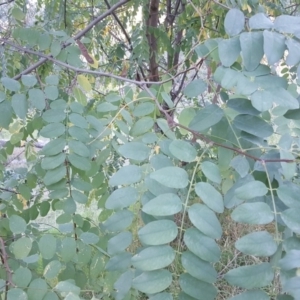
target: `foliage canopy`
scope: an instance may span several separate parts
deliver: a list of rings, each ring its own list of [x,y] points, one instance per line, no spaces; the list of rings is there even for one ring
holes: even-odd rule
[[[300,121],[299,97],[300,73],[300,28],[299,5],[285,1],[268,2],[255,0],[225,1],[143,0],[99,1],[60,1],[38,0],[34,3],[17,0],[0,3],[1,29],[0,127],[1,131],[0,166],[0,248],[1,252],[0,289],[2,299],[14,300],[99,299],[203,300],[218,299],[244,300],[251,299],[300,299],[300,201],[299,170],[298,166]],[[222,247],[227,238],[226,222],[247,228],[234,243],[236,256],[227,260]],[[233,266],[228,261],[247,256],[255,258],[250,265],[242,261]],[[23,160],[19,166],[14,165],[15,157],[21,155]]]

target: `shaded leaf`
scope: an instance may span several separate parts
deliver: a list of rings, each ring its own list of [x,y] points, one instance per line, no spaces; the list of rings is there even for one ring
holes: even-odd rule
[[[161,269],[171,264],[175,258],[175,252],[172,247],[171,247],[167,245],[163,245],[161,246],[156,246],[148,247],[142,250],[135,255],[133,256],[131,260],[134,267],[143,271],[151,271]]]
[[[217,295],[217,290],[212,284],[201,281],[195,278],[188,274],[181,274],[179,280],[179,282],[180,286],[185,293],[199,300],[214,300]]]
[[[243,185],[235,190],[235,196],[243,200],[247,200],[263,196],[267,194],[268,190],[264,183],[263,183],[260,181],[252,181]]]
[[[218,213],[222,213],[224,210],[224,205],[222,195],[210,184],[206,182],[200,182],[195,185],[195,191],[196,193],[207,206],[214,211]]]
[[[129,166],[125,166],[120,169],[111,177],[109,181],[109,185],[114,186],[123,185],[127,185],[132,184],[138,182],[142,179],[142,172],[141,168],[135,165],[127,165]]]
[[[201,259],[189,251],[187,251],[182,253],[181,258],[182,265],[186,270],[189,274],[196,278],[205,282],[211,283],[215,283],[217,280],[217,275],[218,275],[216,271],[212,266],[211,264]]]
[[[219,55],[222,65],[226,67],[230,67],[237,59],[239,56],[241,51],[240,42],[238,37],[233,37],[235,38],[227,39],[222,39],[219,43],[218,45]]]
[[[43,259],[52,259],[56,251],[57,244],[56,239],[52,234],[44,234],[40,239],[38,243],[39,249]]]
[[[130,142],[123,145],[121,145],[118,150],[121,154],[123,156],[126,158],[132,159],[138,161],[142,161],[149,157],[150,153],[150,148],[148,147],[144,144],[140,142]]]
[[[202,171],[207,178],[212,181],[216,183],[220,184],[222,180],[218,166],[213,163],[209,161],[205,161],[201,163],[201,167]]]
[[[163,185],[167,187],[174,188],[185,188],[188,184],[188,175],[186,171],[185,170],[178,167],[166,167],[158,170],[150,174],[150,178],[155,180]]]
[[[207,87],[206,83],[202,80],[201,79],[197,79],[192,81],[184,88],[186,89],[182,90],[186,97],[190,98],[199,96],[201,94],[205,91]]]
[[[134,215],[133,214],[133,213],[127,210],[122,210],[117,212],[108,218],[103,224],[104,228],[108,231],[111,232],[115,232],[123,230],[130,226],[133,220]]]
[[[125,250],[131,244],[132,240],[132,234],[129,232],[122,232],[118,234],[110,239],[109,240],[107,244],[107,252],[111,255],[113,255],[121,252]]]
[[[240,44],[241,46],[243,63],[246,69],[246,70],[251,71],[255,70],[258,66],[264,54],[263,47],[263,36],[261,32],[245,32],[240,35]]]
[[[286,48],[285,41],[285,37],[281,34],[274,31],[270,31],[266,30],[263,32],[264,40],[264,52],[268,60],[268,64],[272,65],[279,61],[283,56],[284,52]]]
[[[218,123],[222,118],[224,114],[223,110],[218,106],[214,104],[211,104],[202,109],[199,110],[196,114],[196,115],[190,123],[189,128],[196,131],[201,131],[205,130]]]
[[[230,300],[254,300],[252,299],[259,300],[270,300],[269,296],[264,292],[260,290],[250,290],[252,291],[247,291],[240,294],[229,299]]]
[[[262,119],[256,116],[246,115],[240,115],[236,116],[233,123],[235,127],[246,132],[259,137],[263,138],[268,137],[273,133],[273,130],[272,126]]]
[[[113,210],[121,209],[125,208],[136,202],[138,198],[138,193],[136,189],[132,187],[127,187],[123,188],[120,188],[116,190],[110,195],[106,201],[105,206],[108,209],[115,209]]]
[[[286,270],[290,270],[293,269],[300,268],[300,250],[291,250],[286,253],[286,255],[279,261],[279,265],[282,269]]]
[[[189,219],[195,227],[208,236],[215,239],[220,239],[222,234],[222,229],[221,225],[214,212],[212,211],[205,205],[200,204],[196,203],[191,206],[188,210]]]
[[[166,193],[158,196],[154,198],[145,204],[142,209],[145,213],[156,216],[164,216],[173,215],[181,211],[182,207],[182,202],[180,198],[175,194],[171,193]]]
[[[272,236],[267,232],[266,231],[262,231],[260,232],[254,232],[246,235],[236,241],[235,246],[238,250],[244,253],[249,255],[260,256],[271,256],[275,253],[277,249],[277,245],[274,240]]]
[[[224,275],[224,278],[232,285],[248,289],[263,287],[269,285],[272,281],[274,277],[274,272],[270,263],[262,263],[258,265],[248,266],[244,266],[231,270]]]
[[[298,208],[289,208],[281,213],[281,217],[283,221],[286,225],[288,227],[294,232],[299,234],[300,232],[300,219],[299,217],[300,213],[300,209]]]
[[[24,94],[14,94],[12,97],[11,104],[14,111],[17,116],[22,119],[25,119],[27,114],[28,109],[28,105],[26,97]]]
[[[142,273],[138,276],[133,279],[133,287],[140,291],[144,293],[152,294],[160,292],[164,290],[169,287],[172,281],[172,275],[169,271],[165,270],[157,270],[153,271],[145,272]]]
[[[257,13],[249,19],[249,25],[251,29],[270,29],[273,27],[273,23],[265,14],[261,13]]]
[[[35,278],[30,284],[27,291],[28,298],[34,300],[38,300],[43,299],[48,290],[48,286],[45,280],[39,278]]]
[[[177,158],[182,161],[189,162],[190,162],[194,161],[197,155],[196,149],[189,143],[185,141],[181,140],[176,140],[172,141],[169,147],[170,152]]]
[[[184,241],[188,249],[197,256],[203,260],[210,262],[215,262],[219,261],[220,255],[220,250],[218,246],[214,240],[213,239],[206,236],[196,229],[194,228],[191,228],[187,229],[184,235]]]
[[[23,259],[27,257],[32,247],[32,242],[30,238],[26,237],[22,237],[15,241],[11,244],[12,253],[13,253],[16,259]]]
[[[173,221],[169,220],[157,220],[159,221],[154,221],[149,223],[143,227],[138,231],[138,235],[140,240],[143,244],[150,245],[157,245],[166,244],[174,240],[178,234],[178,230],[177,226]]]
[[[232,9],[228,11],[225,17],[224,24],[225,29],[226,33],[230,36],[233,36],[238,34],[244,29],[245,19],[243,12],[237,9]]]
[[[24,219],[21,217],[17,215],[11,215],[9,218],[9,227],[13,234],[19,234],[25,232],[27,225]]]
[[[242,204],[235,208],[231,215],[232,219],[237,222],[249,224],[267,224],[273,221],[274,217],[274,215],[270,208],[266,203],[260,202],[253,202],[251,203],[246,203]]]

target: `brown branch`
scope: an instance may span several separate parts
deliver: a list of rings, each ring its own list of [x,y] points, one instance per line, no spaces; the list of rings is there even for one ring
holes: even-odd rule
[[[6,192],[8,192],[16,194],[21,194],[17,192],[9,189],[3,188],[0,187],[0,190]]]
[[[155,82],[159,81],[158,66],[156,59],[157,49],[157,40],[154,33],[150,31],[158,27],[159,17],[158,10],[159,12],[159,0],[149,0],[149,16],[147,22],[147,31],[146,36],[148,40],[149,49],[149,53],[150,57],[149,62],[150,76],[151,80],[155,81]]]
[[[95,19],[81,31],[74,36],[73,38],[75,41],[79,39],[83,36],[97,24],[109,15],[113,13],[116,9],[130,1],[131,0],[121,0],[110,8],[106,12],[99,16]],[[15,81],[21,78],[21,76],[29,73],[46,62],[52,56],[46,56],[40,59],[40,60],[23,71],[14,77]],[[61,48],[65,48],[70,45],[71,45],[71,41],[67,43],[63,44]]]
[[[3,239],[4,238],[0,237],[0,248],[2,253],[1,258],[3,264],[6,271],[7,278],[6,279],[6,286],[10,285],[14,287],[15,287],[15,285],[12,281],[12,272],[8,264],[8,256],[5,248],[5,244]]]
[[[14,0],[8,0],[8,1],[1,3],[0,2],[0,6],[8,4],[12,2],[14,2]]]
[[[146,83],[149,84],[162,84],[171,80],[172,80],[172,78],[162,81],[146,81],[148,82],[142,81],[134,80],[123,77],[109,73],[104,72],[100,71],[96,71],[85,69],[75,67],[63,62],[56,59],[51,56],[29,49],[23,47],[15,44],[5,39],[0,38],[0,42],[2,42],[23,52],[28,53],[39,56],[40,58],[41,56],[45,63],[45,61],[51,61],[57,65],[59,65],[71,70],[75,71],[76,73],[80,73],[91,74],[97,76],[101,76],[108,77],[127,82],[135,84],[139,86],[140,86]],[[21,75],[20,76],[24,74],[24,71],[17,76]],[[33,71],[35,69],[32,65],[31,67]]]
[[[132,51],[133,50],[131,40],[128,34],[123,25],[118,17],[115,13],[116,12],[112,12],[112,14],[116,21],[120,27],[122,31],[125,36],[130,47],[130,51]],[[109,10],[111,7],[107,0],[104,0],[104,1],[106,4]]]
[[[165,116],[169,126],[172,130],[175,127],[179,127],[189,132],[193,135],[193,139],[194,139],[198,138],[206,143],[211,146],[215,146],[224,148],[240,154],[250,158],[254,160],[254,161],[258,161],[262,163],[277,162],[281,162],[290,163],[297,162],[297,160],[283,159],[264,159],[254,156],[250,154],[245,151],[238,148],[229,146],[216,142],[213,141],[204,135],[181,124],[173,120],[173,119],[169,114],[160,104],[157,99],[151,91],[147,86],[144,86],[144,88],[153,99],[155,102],[158,108]]]

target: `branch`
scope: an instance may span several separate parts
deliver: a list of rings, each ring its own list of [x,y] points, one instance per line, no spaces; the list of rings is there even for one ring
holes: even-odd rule
[[[74,36],[73,39],[76,40],[80,39],[83,36],[97,24],[109,15],[113,13],[116,9],[130,1],[131,0],[121,0],[121,1],[114,5],[104,13],[95,19],[81,31]],[[14,77],[15,81],[21,78],[21,76],[27,74],[31,72],[38,67],[46,62],[52,56],[45,56],[33,65],[29,67]],[[62,45],[62,49],[67,47],[67,46],[71,45],[71,42]]]
[[[292,163],[297,161],[298,160],[282,159],[263,159],[252,155],[247,153],[247,152],[238,148],[229,146],[216,142],[213,141],[207,137],[202,134],[187,127],[173,120],[173,119],[168,113],[160,104],[157,99],[148,87],[145,84],[144,88],[152,98],[155,102],[158,108],[165,116],[169,126],[171,129],[177,126],[193,134],[193,139],[198,138],[206,143],[211,146],[215,146],[220,147],[231,150],[235,152],[250,158],[254,160],[254,161],[258,161],[262,163],[262,164],[270,162],[279,162]]]
[[[8,4],[12,2],[14,2],[14,0],[8,0],[8,1],[1,3],[0,2],[0,6]]]
[[[3,264],[6,271],[7,278],[6,280],[6,284],[15,287],[15,285],[12,281],[12,272],[8,264],[8,256],[5,248],[5,244],[3,239],[4,238],[0,237],[0,248],[2,253],[1,258]]]
[[[39,61],[43,60],[44,62],[49,60],[56,64],[79,73],[92,74],[92,75],[108,77],[127,82],[135,84],[139,86],[146,84],[144,83],[151,84],[155,84],[157,85],[162,84],[169,81],[173,79],[173,78],[168,79],[163,81],[139,81],[130,79],[120,76],[100,71],[96,71],[79,68],[75,67],[63,62],[56,59],[49,55],[46,55],[42,53],[25,48],[21,46],[15,44],[5,39],[0,38],[0,42],[2,42],[21,51],[42,57],[43,58]],[[39,62],[29,68],[26,71],[30,69],[33,70],[37,67],[39,66]],[[21,76],[26,73],[22,72],[13,79],[16,79],[16,77]]]
[[[21,194],[17,192],[9,189],[3,188],[0,187],[0,190],[6,192],[8,192],[16,194]]]
[[[149,16],[147,22],[147,31],[146,35],[148,40],[149,50],[150,59],[149,64],[150,74],[150,78],[154,81],[159,81],[158,66],[156,59],[157,47],[157,40],[154,33],[150,33],[149,30],[151,28],[156,28],[158,27],[159,17],[158,13],[159,9],[159,0],[149,0],[149,7],[150,5],[149,11]]]
[[[116,21],[120,27],[127,40],[129,45],[130,45],[130,51],[132,51],[133,50],[131,40],[128,34],[120,20],[117,15],[113,12],[112,13],[112,14]],[[111,7],[107,0],[104,0],[109,10]]]

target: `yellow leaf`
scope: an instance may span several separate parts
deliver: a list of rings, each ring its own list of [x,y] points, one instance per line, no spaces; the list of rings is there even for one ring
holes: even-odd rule
[[[160,146],[156,145],[154,148],[156,154],[159,154],[160,150]]]
[[[248,12],[251,13],[252,12],[252,8],[247,4]]]
[[[91,64],[89,63],[90,66],[94,68],[98,68],[99,63],[98,62],[95,58],[96,57],[92,56],[89,52],[90,57],[93,59],[94,63]]]
[[[85,106],[87,104],[87,100],[86,95],[82,92],[80,88],[76,87],[75,88],[74,86],[73,91],[74,96],[78,102]]]
[[[22,203],[23,207],[23,208],[27,208],[27,201],[21,194],[17,194],[17,196],[18,200]]]
[[[87,92],[91,91],[92,87],[87,77],[83,75],[78,75],[77,77],[77,81],[82,88]]]

